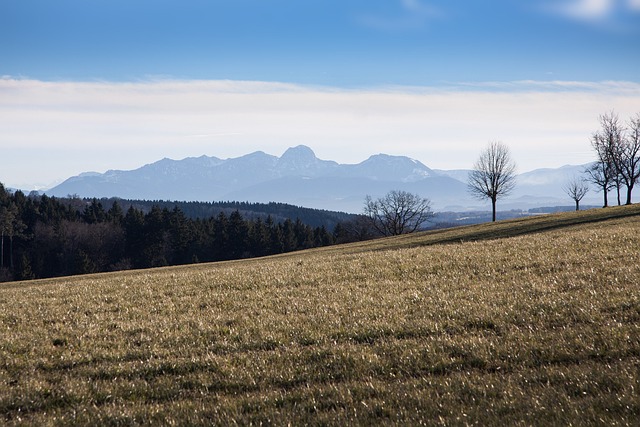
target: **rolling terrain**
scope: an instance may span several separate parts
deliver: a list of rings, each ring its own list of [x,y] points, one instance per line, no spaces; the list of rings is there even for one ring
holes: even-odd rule
[[[383,424],[502,425],[637,425],[640,420],[640,205],[541,216],[404,236],[242,261],[0,284],[0,422],[9,425],[29,424],[44,425],[230,424],[355,425]]]

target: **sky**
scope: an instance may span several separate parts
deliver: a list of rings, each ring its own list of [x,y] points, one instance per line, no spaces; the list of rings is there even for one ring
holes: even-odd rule
[[[592,161],[589,138],[598,128],[598,115],[614,110],[623,121],[640,112],[640,0],[241,0],[0,0],[0,183],[24,189],[45,188],[83,171],[130,170],[166,157],[177,159],[193,156],[237,157],[258,150],[277,155],[300,143],[311,147],[319,158],[356,164],[377,153],[410,156],[436,169],[468,169],[489,141],[498,139],[509,146],[520,171]]]

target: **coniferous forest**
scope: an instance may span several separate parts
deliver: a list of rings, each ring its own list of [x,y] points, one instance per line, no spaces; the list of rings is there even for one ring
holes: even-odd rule
[[[59,199],[42,195],[26,195],[20,191],[9,192],[0,183],[0,281],[22,280],[121,270],[217,261],[263,256],[328,245],[345,240],[344,233],[338,237],[333,232],[345,229],[336,218],[328,221],[331,225],[335,219],[337,225],[333,231],[323,224],[322,215],[314,217],[313,210],[302,211],[311,221],[322,225],[310,226],[297,219],[284,218],[283,214],[295,212],[286,205],[271,204],[266,207],[274,212],[261,215],[249,214],[251,205],[225,202],[216,215],[204,216],[215,211],[213,206],[186,204],[187,216],[178,203],[158,202],[140,202],[71,198]]]

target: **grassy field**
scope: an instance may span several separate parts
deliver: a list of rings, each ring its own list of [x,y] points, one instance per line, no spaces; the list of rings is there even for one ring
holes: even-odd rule
[[[640,425],[640,205],[539,217],[400,237],[261,259],[0,285],[0,424],[67,425],[207,424],[344,425],[395,424],[422,425]]]

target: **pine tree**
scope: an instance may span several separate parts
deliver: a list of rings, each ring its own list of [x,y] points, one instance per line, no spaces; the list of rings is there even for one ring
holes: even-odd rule
[[[86,223],[91,224],[100,223],[105,221],[107,216],[101,203],[95,198],[93,198],[90,204],[86,206],[82,214],[82,218]]]
[[[106,218],[109,221],[121,225],[124,221],[124,217],[122,208],[117,200],[113,202],[112,206],[107,213]]]

